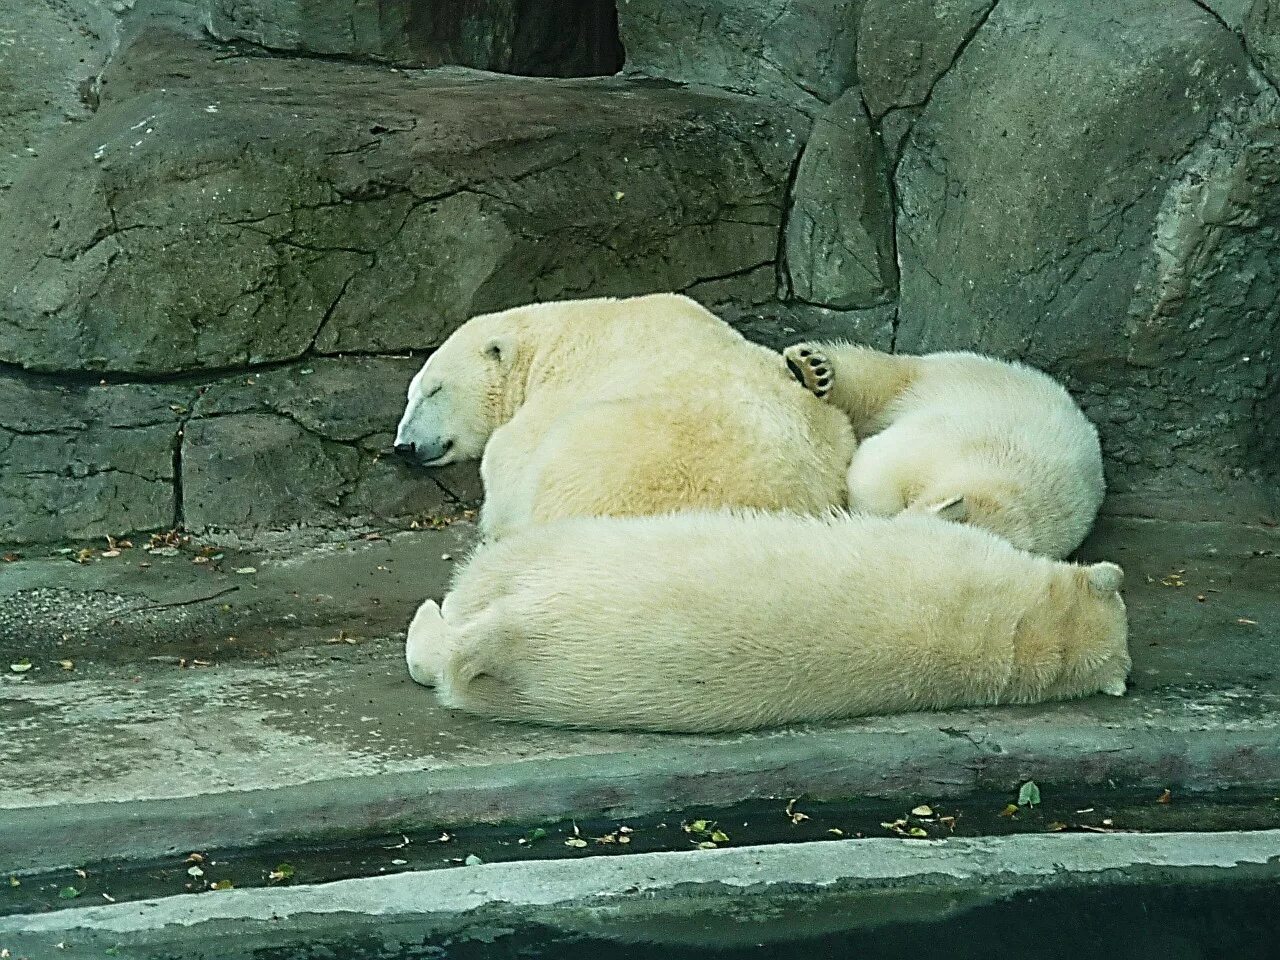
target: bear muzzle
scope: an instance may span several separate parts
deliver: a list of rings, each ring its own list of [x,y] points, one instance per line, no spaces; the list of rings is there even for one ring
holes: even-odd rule
[[[433,440],[425,443],[411,442],[396,443],[393,448],[395,454],[416,466],[424,466],[443,465],[439,463],[453,450],[454,442],[451,438]]]

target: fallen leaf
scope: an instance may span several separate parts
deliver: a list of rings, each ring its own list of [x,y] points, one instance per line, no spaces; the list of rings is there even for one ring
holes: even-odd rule
[[[1067,829],[1067,823],[1060,821],[1053,821],[1047,825],[1047,831],[1052,832],[1059,832]]]
[[[935,813],[929,805],[919,805],[911,810],[911,814],[918,817],[932,817]]]
[[[256,567],[250,566],[236,568],[234,572],[241,575],[251,575],[257,573]]]
[[[110,549],[101,553],[102,558],[113,558],[121,556],[121,551],[117,549]]]
[[[8,880],[10,887],[17,887],[21,886],[21,881],[15,876],[11,875]]]
[[[632,841],[630,836],[623,835],[618,838],[618,842],[621,844],[628,844]]]
[[[33,668],[31,662],[23,660],[15,663],[11,663],[9,669],[15,673],[24,673],[29,671]]]
[[[1114,821],[1110,818],[1106,818],[1102,820],[1102,825],[1109,827],[1114,825]]]
[[[686,826],[686,832],[697,833],[706,833],[710,822],[704,819],[694,821]]]
[[[715,842],[707,840],[709,841],[703,841],[697,844],[698,849],[716,849],[717,845]]]
[[[1032,807],[1039,805],[1041,802],[1040,790],[1034,781],[1028,781],[1021,786],[1018,796],[1018,805]]]
[[[999,815],[1002,817],[1012,817],[1016,815],[1019,809],[1017,804],[1010,803],[1003,809]]]
[[[293,865],[287,862],[278,864],[276,868],[268,873],[268,879],[275,882],[292,879],[295,874],[295,869]]]
[[[583,848],[587,846],[587,841],[579,837],[572,837],[565,840],[564,845],[569,847],[578,848]]]
[[[75,562],[82,564],[87,563],[92,557],[94,552],[92,548],[85,548],[78,551],[75,556]]]
[[[204,862],[205,858],[201,853],[195,852],[191,853],[185,858],[184,862],[191,863],[200,863]]]
[[[77,868],[73,871],[77,874],[76,875],[83,879],[87,877],[87,872],[81,868]]]
[[[221,879],[210,884],[210,890],[228,890],[233,888],[233,882],[228,879]]]
[[[464,861],[465,865],[470,866],[475,866],[482,865],[484,862],[479,856],[472,854],[466,857]]]
[[[81,895],[81,891],[72,886],[65,886],[59,891],[58,896],[61,899],[68,900],[77,898]]]
[[[928,834],[926,830],[920,827],[912,827],[908,832],[910,836],[917,838],[927,838]]]
[[[711,840],[717,843],[726,843],[730,842],[730,838],[724,831],[716,830],[711,833]]]
[[[187,873],[189,876],[196,877],[200,877],[204,875],[203,869],[198,866],[194,865],[188,868]]]
[[[844,831],[838,828],[830,828],[827,832],[835,836],[840,837],[844,836]]]
[[[795,805],[800,798],[793,798],[788,803],[786,809],[786,815],[790,818],[793,826],[810,819],[808,815],[795,810]]]
[[[58,663],[60,667],[64,670],[72,670],[74,667],[74,662],[70,660],[59,660]]]
[[[21,559],[21,555],[15,552],[5,552],[2,558],[4,562],[15,562]]]
[[[391,864],[397,866],[406,865],[409,861],[399,858],[391,860]]]
[[[1171,789],[1166,788],[1156,800],[1157,803],[1167,805],[1171,803],[1172,797]]]
[[[518,843],[525,845],[530,845],[546,837],[547,832],[544,828],[539,827],[533,829],[523,837],[519,838]]]

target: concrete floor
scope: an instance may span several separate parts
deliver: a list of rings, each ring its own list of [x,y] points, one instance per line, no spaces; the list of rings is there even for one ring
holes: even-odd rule
[[[174,557],[145,553],[140,543],[114,557],[30,556],[0,564],[0,771],[0,865],[15,871],[282,839],[307,839],[480,821],[548,819],[591,812],[630,815],[768,796],[958,796],[974,790],[1005,790],[1030,777],[1044,783],[1143,785],[1191,791],[1280,789],[1280,531],[1263,526],[1104,519],[1082,554],[1119,561],[1126,569],[1135,666],[1131,695],[1054,705],[884,717],[828,726],[719,737],[584,733],[489,723],[443,710],[406,676],[402,658],[403,628],[422,597],[442,595],[450,570],[474,535],[468,522],[365,539],[359,534],[280,534],[245,543],[187,544]]]

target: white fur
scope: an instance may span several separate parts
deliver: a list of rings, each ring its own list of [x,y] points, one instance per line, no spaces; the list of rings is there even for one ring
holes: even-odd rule
[[[828,400],[848,414],[861,444],[853,456],[847,480],[850,508],[887,516],[906,510],[938,513],[945,518],[972,523],[1004,536],[1017,547],[1060,558],[1077,548],[1092,526],[1105,492],[1100,444],[1095,429],[1065,389],[1046,374],[1026,366],[964,352],[898,356],[846,344],[800,344],[785,351],[789,362],[807,364],[806,375],[816,369],[822,378],[809,382],[812,390],[819,383]]]
[[[528,524],[575,516],[652,514],[680,508],[733,506],[817,512],[846,505],[845,475],[855,442],[848,420],[798,386],[770,351],[754,344],[686,296],[657,294],[627,299],[597,299],[538,304],[474,318],[453,334],[429,359],[412,384],[396,440],[429,452],[431,466],[480,456],[486,499],[480,522],[485,536],[495,539]]]
[[[1029,554],[982,530],[925,516],[810,518],[778,514],[690,513],[655,517],[572,520],[533,528],[479,550],[459,572],[442,613],[432,600],[423,605],[410,630],[405,654],[414,680],[438,684],[443,704],[494,717],[600,728],[688,731],[732,730],[883,712],[1040,701],[1122,690],[1130,666],[1119,568],[1107,563],[1084,568]]]

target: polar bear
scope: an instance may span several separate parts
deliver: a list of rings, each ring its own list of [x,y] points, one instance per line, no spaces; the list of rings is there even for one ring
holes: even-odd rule
[[[1025,704],[1103,692],[1122,696],[1130,666],[1121,569],[1112,563],[1077,566],[1021,551],[994,534],[927,515],[814,517],[723,511],[695,511],[668,516],[580,519],[527,528],[518,535],[478,550],[459,571],[442,608],[432,600],[422,604],[409,630],[405,657],[414,680],[436,686],[442,704],[487,716],[594,728],[684,732],[730,731],[883,712],[1001,704]]]
[[[1061,559],[1080,545],[1094,522],[1105,492],[1100,444],[1096,430],[1066,390],[1049,376],[1027,366],[965,352],[946,352],[923,355],[891,354],[847,343],[801,344],[785,349],[784,360],[800,382],[849,416],[860,444],[852,459],[847,479],[850,508],[889,516],[904,510],[934,512],[947,519],[969,522],[1000,534],[1017,547]]]
[[[682,508],[734,506],[816,513],[846,505],[845,475],[854,447],[852,427],[840,412],[797,385],[773,351],[752,343],[693,300],[673,293],[620,299],[595,299],[535,304],[473,318],[451,335],[413,378],[395,441],[396,452],[431,467],[480,457],[485,496],[480,532],[488,539],[497,539],[524,525],[575,516],[652,514]]]

